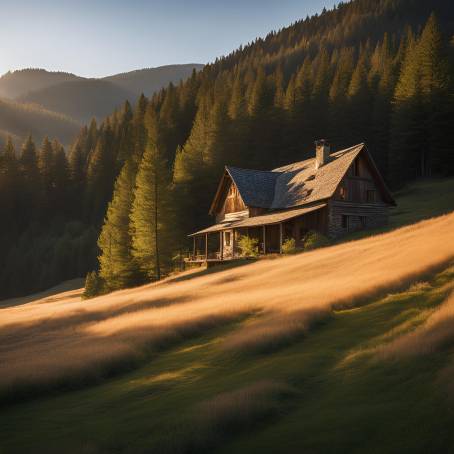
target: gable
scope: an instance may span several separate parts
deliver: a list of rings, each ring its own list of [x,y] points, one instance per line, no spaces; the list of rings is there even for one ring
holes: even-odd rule
[[[239,212],[247,209],[236,184],[233,181],[228,172],[225,172],[218,187],[218,189],[210,209],[210,214],[215,215],[218,217],[230,213]]]
[[[258,208],[270,208],[273,200],[276,179],[280,174],[279,172],[265,171],[246,169],[242,169],[234,167],[226,166],[224,174],[220,182],[215,196],[209,212],[212,215],[218,213],[226,197],[228,189],[231,183],[235,185],[239,196],[244,205],[244,209],[251,207]]]

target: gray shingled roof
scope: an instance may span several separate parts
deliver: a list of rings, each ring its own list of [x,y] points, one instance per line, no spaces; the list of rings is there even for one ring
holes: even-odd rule
[[[360,144],[350,148],[331,154],[330,161],[315,171],[315,157],[269,171],[263,171],[226,166],[227,171],[236,185],[243,200],[247,206],[280,210],[320,201],[331,197],[351,164],[355,158],[366,145]]]
[[[245,169],[228,166],[225,167],[227,171],[236,185],[241,196],[245,204],[248,206],[263,208],[268,208],[272,205],[274,197],[274,193],[277,180],[281,173],[277,171],[264,171],[249,169]]]

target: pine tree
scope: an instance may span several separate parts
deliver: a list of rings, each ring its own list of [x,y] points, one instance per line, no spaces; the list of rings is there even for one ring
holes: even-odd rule
[[[410,30],[406,37],[404,61],[401,66],[400,76],[394,92],[391,138],[389,161],[389,179],[394,186],[402,185],[405,181],[421,174],[419,162],[420,145],[424,140],[422,128],[421,101],[419,93],[417,50],[417,43],[413,34]]]
[[[3,234],[0,237],[10,239],[16,235],[18,230],[18,217],[20,216],[19,195],[20,188],[19,171],[19,167],[14,145],[11,138],[9,136],[1,154],[0,165],[0,211],[8,222],[0,223],[0,230]],[[2,249],[4,254],[5,249]]]
[[[56,212],[66,216],[70,211],[69,201],[70,197],[70,176],[68,160],[63,146],[56,140],[52,141],[53,159],[52,178],[54,189],[54,209]]]
[[[445,160],[452,151],[452,147],[447,138],[452,128],[452,96],[449,92],[449,67],[445,47],[435,14],[432,13],[423,31],[418,44],[417,53],[419,78],[418,82],[425,114],[426,142],[421,147],[423,163],[421,173],[429,175],[434,172],[440,174],[445,170]]]
[[[82,297],[84,299],[88,299],[93,298],[105,292],[104,285],[102,280],[96,271],[92,271],[87,274],[85,281],[84,291]]]
[[[110,123],[107,120],[100,132],[94,151],[91,154],[87,174],[87,199],[86,208],[89,219],[96,224],[101,223],[105,215],[105,211],[112,194],[112,188],[116,174],[115,156],[113,155],[112,144],[112,132]]]
[[[170,231],[172,224],[172,209],[170,193],[168,164],[163,157],[159,127],[157,116],[153,109],[148,109],[147,113],[146,124],[148,132],[147,146],[140,163],[139,169],[137,174],[132,211],[130,216],[133,248],[132,255],[137,261],[142,271],[152,280],[157,280],[170,271],[173,238]]]
[[[21,154],[19,159],[20,167],[20,180],[21,186],[20,190],[21,222],[22,225],[26,224],[30,219],[35,220],[38,213],[38,207],[40,200],[40,178],[35,144],[30,134],[22,146]]]
[[[392,130],[392,139],[390,161],[390,172],[391,180],[397,184],[418,176],[428,176],[434,171],[439,173],[446,169],[444,162],[449,156],[449,137],[451,133],[449,125],[452,112],[452,103],[445,101],[449,99],[449,81],[448,62],[443,49],[442,39],[435,16],[431,15],[419,40],[415,41],[412,35],[409,36],[405,58],[394,96],[394,108]]]
[[[99,274],[106,284],[106,288],[110,291],[137,285],[143,280],[132,252],[132,240],[130,228],[130,217],[134,195],[135,181],[137,165],[131,157],[124,165],[115,184],[112,200],[109,205],[98,243],[101,254],[99,258],[100,269]]]
[[[45,218],[49,216],[52,206],[52,202],[54,186],[53,176],[54,168],[54,153],[48,137],[45,137],[40,148],[38,155],[38,166],[41,178],[42,194],[42,208],[41,213]]]

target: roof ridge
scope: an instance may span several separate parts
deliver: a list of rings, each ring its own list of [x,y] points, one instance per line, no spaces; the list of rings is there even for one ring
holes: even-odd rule
[[[283,172],[272,170],[264,170],[248,168],[239,167],[227,165],[225,165],[225,168],[228,169],[232,169],[244,171],[258,172],[269,173],[273,173],[278,174],[276,173],[281,173]]]
[[[278,169],[280,169],[292,166],[296,164],[299,164],[308,163],[315,160],[315,156],[313,156],[300,161],[296,161],[273,169],[273,171],[282,173],[285,171],[281,171]],[[361,146],[366,146],[365,142],[360,143],[344,149],[338,150],[332,153],[330,153],[330,156],[334,156],[337,157],[337,155],[347,152],[352,151],[357,148]]]

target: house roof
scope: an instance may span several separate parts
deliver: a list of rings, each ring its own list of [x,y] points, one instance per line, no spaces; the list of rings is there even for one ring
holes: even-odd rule
[[[266,171],[238,168],[230,166],[226,166],[226,170],[237,187],[243,201],[248,206],[263,208],[269,208],[273,202],[276,182],[281,173],[274,171]]]
[[[243,201],[248,206],[276,210],[280,210],[314,203],[331,198],[351,164],[358,155],[363,151],[378,182],[385,201],[391,204],[395,203],[364,143],[330,154],[330,159],[326,164],[315,170],[315,157],[268,171],[245,169],[227,166],[226,171],[236,185]]]
[[[275,193],[270,209],[278,209],[294,207],[330,198],[333,194],[353,161],[364,148],[366,144],[360,144],[353,147],[331,154],[329,162],[316,170],[315,167],[315,158],[311,158],[306,160],[275,169],[274,172],[280,173],[276,182]]]
[[[228,229],[236,228],[255,227],[265,225],[269,225],[283,222],[308,213],[319,210],[327,206],[326,202],[302,208],[289,209],[272,213],[242,219],[242,220],[222,222],[209,227],[189,235],[190,237],[201,234],[217,232]]]

